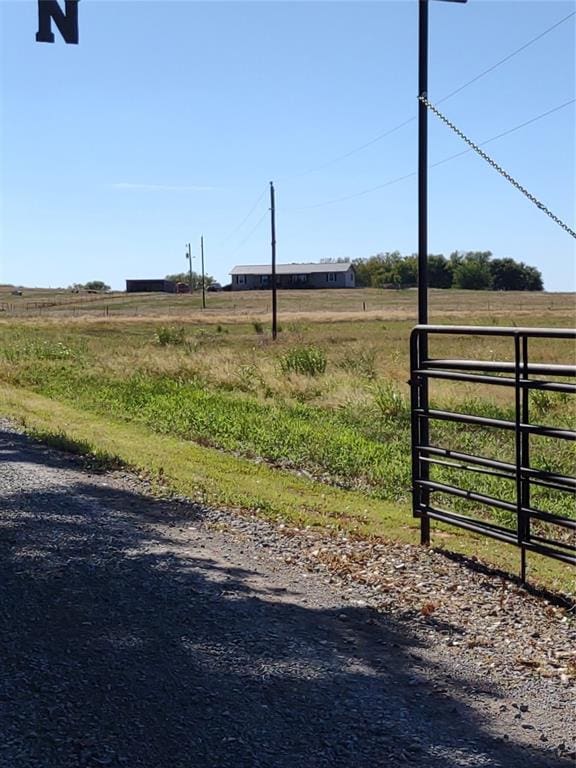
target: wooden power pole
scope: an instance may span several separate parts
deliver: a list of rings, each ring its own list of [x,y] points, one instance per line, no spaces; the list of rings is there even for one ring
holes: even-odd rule
[[[270,183],[270,201],[271,223],[271,279],[272,301],[272,339],[276,341],[277,335],[277,297],[276,274],[276,240],[275,217],[275,192],[272,180]]]
[[[201,236],[201,261],[202,283],[202,308],[206,310],[206,299],[205,280],[204,257],[204,245],[203,236]]]

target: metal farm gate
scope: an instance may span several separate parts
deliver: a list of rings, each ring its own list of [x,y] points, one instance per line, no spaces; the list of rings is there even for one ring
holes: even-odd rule
[[[525,580],[527,550],[568,563],[576,564],[576,518],[541,508],[546,499],[565,499],[562,508],[575,504],[576,478],[543,466],[542,458],[531,443],[541,438],[557,441],[576,441],[576,431],[535,422],[531,414],[531,393],[558,393],[547,397],[560,397],[563,413],[573,404],[569,402],[576,393],[576,365],[530,362],[530,342],[534,340],[564,341],[568,360],[573,362],[576,331],[561,329],[418,325],[411,333],[412,464],[413,478],[413,515],[420,519],[422,544],[430,543],[430,521],[435,520],[457,526],[519,547],[521,551],[521,579]],[[430,404],[429,387],[433,380],[465,383],[513,390],[513,418],[492,417],[470,413],[460,413],[437,409]],[[467,337],[469,349],[473,336],[477,340],[489,337],[506,338],[510,343],[508,360],[449,359],[431,356],[428,349],[440,337]],[[506,432],[511,438],[506,458],[488,457],[470,450],[459,450],[442,443],[442,430],[436,430],[441,439],[431,437],[435,424],[454,424],[451,435],[457,443],[460,432],[468,444],[474,441],[474,430]],[[482,492],[467,488],[479,476],[497,478],[498,494]],[[449,508],[452,499],[467,500],[459,509]],[[476,508],[475,516],[462,510],[462,506]],[[555,452],[548,447],[548,457]]]
[[[418,323],[411,336],[412,483],[413,513],[421,522],[421,543],[430,543],[430,524],[433,519],[518,546],[521,551],[521,579],[526,578],[526,553],[530,551],[568,563],[576,563],[575,535],[576,530],[574,461],[569,475],[565,470],[556,471],[553,442],[576,440],[576,432],[566,428],[565,407],[576,393],[575,330],[507,327],[442,326],[429,324],[428,309],[428,110],[503,178],[575,240],[576,231],[553,212],[464,133],[429,100],[428,73],[429,0],[418,0],[419,12],[418,75]],[[498,407],[503,398],[469,400],[467,414],[431,406],[430,390],[436,380],[491,390],[507,388],[513,392],[513,405]],[[472,341],[498,337],[510,341],[506,360],[474,359],[473,349],[483,344]],[[564,344],[567,363],[549,363],[550,353],[533,355],[533,346],[547,342],[554,343],[554,355]],[[534,412],[542,422],[561,411],[560,425],[534,423]],[[453,359],[457,336],[469,359]],[[560,399],[555,408],[535,408],[539,396],[541,405]],[[444,347],[444,354],[432,357],[429,346]],[[475,435],[483,447],[481,452],[475,443]],[[463,4],[468,0],[446,0]]]

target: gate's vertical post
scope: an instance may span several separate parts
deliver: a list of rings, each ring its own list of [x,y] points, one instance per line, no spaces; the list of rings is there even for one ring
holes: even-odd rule
[[[416,372],[422,370],[422,342],[427,331],[420,329],[412,330],[410,341],[410,364],[411,376],[410,380],[411,408],[412,485],[412,498],[413,516],[420,519],[421,544],[426,545],[430,543],[430,520],[427,514],[427,508],[429,501],[429,490],[422,487],[419,481],[428,478],[428,463],[422,460],[421,447],[428,444],[427,398],[425,397],[427,381],[426,377]]]
[[[521,481],[521,534],[523,543],[527,543],[530,538],[530,514],[527,510],[530,506],[530,475],[527,471],[530,467],[530,434],[528,430],[521,428],[521,452],[522,456]],[[522,377],[521,402],[521,420],[524,425],[530,424],[529,399],[530,390],[527,385],[529,373],[528,364],[528,336],[522,335]],[[526,548],[522,546],[521,580],[526,581]]]
[[[517,331],[514,335],[514,359],[515,381],[515,457],[516,491],[516,523],[517,543],[521,550],[521,571],[520,575],[521,581],[525,582],[526,571],[525,552],[523,544],[523,513],[522,509],[523,493],[523,486],[522,465],[523,457],[522,413],[522,406],[521,367],[522,363],[521,356],[521,343],[520,336]]]

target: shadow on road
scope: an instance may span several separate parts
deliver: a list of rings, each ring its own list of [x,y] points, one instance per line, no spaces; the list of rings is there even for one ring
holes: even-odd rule
[[[68,456],[30,444],[24,437],[0,435],[0,563],[0,764],[3,768],[101,766],[161,768],[367,768],[410,765],[443,768],[482,766],[549,768],[566,764],[545,751],[530,750],[495,738],[474,709],[429,685],[418,662],[419,642],[406,625],[361,608],[304,603],[300,589],[270,584],[253,568],[224,565],[216,555],[185,552],[173,532],[201,522],[202,512],[196,506],[158,501],[80,472]]]

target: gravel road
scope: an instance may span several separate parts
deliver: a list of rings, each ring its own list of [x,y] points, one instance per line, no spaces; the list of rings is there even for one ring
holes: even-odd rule
[[[105,766],[168,768],[370,768],[412,765],[424,768],[553,768],[574,765],[574,687],[567,658],[576,635],[567,611],[503,583],[496,575],[471,570],[437,553],[414,547],[337,540],[231,512],[204,509],[182,499],[155,499],[141,480],[127,473],[90,471],[82,460],[35,443],[4,422],[0,422],[0,766],[4,768],[71,768]]]

